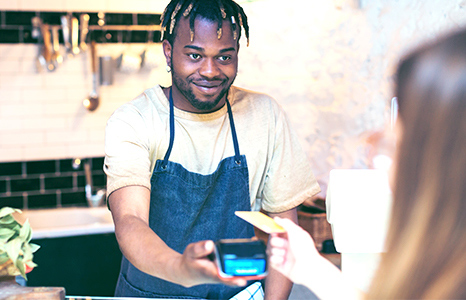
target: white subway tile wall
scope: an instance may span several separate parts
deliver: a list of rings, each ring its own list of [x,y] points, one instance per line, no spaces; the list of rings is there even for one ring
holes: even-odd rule
[[[38,71],[33,67],[39,46],[32,44],[0,44],[0,161],[20,161],[80,157],[96,157],[104,155],[104,133],[106,121],[116,108],[140,94],[143,90],[157,84],[170,85],[170,79],[164,67],[165,62],[160,43],[150,46],[158,49],[160,66],[151,70],[142,70],[133,74],[123,74],[115,70],[115,79],[113,85],[100,87],[100,104],[96,111],[88,112],[81,102],[90,94],[92,86],[92,75],[90,69],[89,51],[72,58],[67,58],[54,72]],[[116,59],[126,45],[97,44],[98,54],[112,55]],[[131,47],[138,53],[142,53],[146,45],[134,43]]]

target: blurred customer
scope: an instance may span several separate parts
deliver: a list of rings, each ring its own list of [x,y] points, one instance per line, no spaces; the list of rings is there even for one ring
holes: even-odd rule
[[[277,236],[272,238],[269,245],[270,261],[273,267],[297,283],[306,285],[321,299],[331,298],[408,299],[466,299],[466,114],[466,29],[447,36],[412,53],[403,60],[398,68],[396,93],[399,104],[397,127],[397,146],[392,169],[391,183],[394,193],[391,224],[387,238],[388,249],[382,258],[367,295],[364,295],[347,284],[339,270],[317,252],[311,237],[302,229],[288,221],[277,218],[277,222],[287,230],[287,239]]]

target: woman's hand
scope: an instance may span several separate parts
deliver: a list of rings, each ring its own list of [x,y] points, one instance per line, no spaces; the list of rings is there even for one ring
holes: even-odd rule
[[[294,282],[299,284],[303,284],[309,273],[313,271],[313,262],[319,259],[320,255],[311,236],[299,226],[289,220],[276,217],[274,220],[287,231],[285,234],[272,234],[268,246],[269,264],[274,268]]]

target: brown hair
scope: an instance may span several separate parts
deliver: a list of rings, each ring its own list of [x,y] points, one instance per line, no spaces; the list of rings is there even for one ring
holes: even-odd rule
[[[399,104],[399,118],[401,122],[402,136],[397,148],[397,160],[395,164],[394,193],[391,224],[387,239],[388,248],[382,259],[368,294],[369,299],[466,299],[466,31],[459,31],[421,48],[407,56],[399,66],[397,74],[397,93]]]

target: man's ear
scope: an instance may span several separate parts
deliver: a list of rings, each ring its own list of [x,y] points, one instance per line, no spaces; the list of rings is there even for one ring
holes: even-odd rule
[[[165,39],[162,43],[164,55],[166,59],[167,66],[170,66],[171,68],[171,62],[172,46],[169,41]]]

